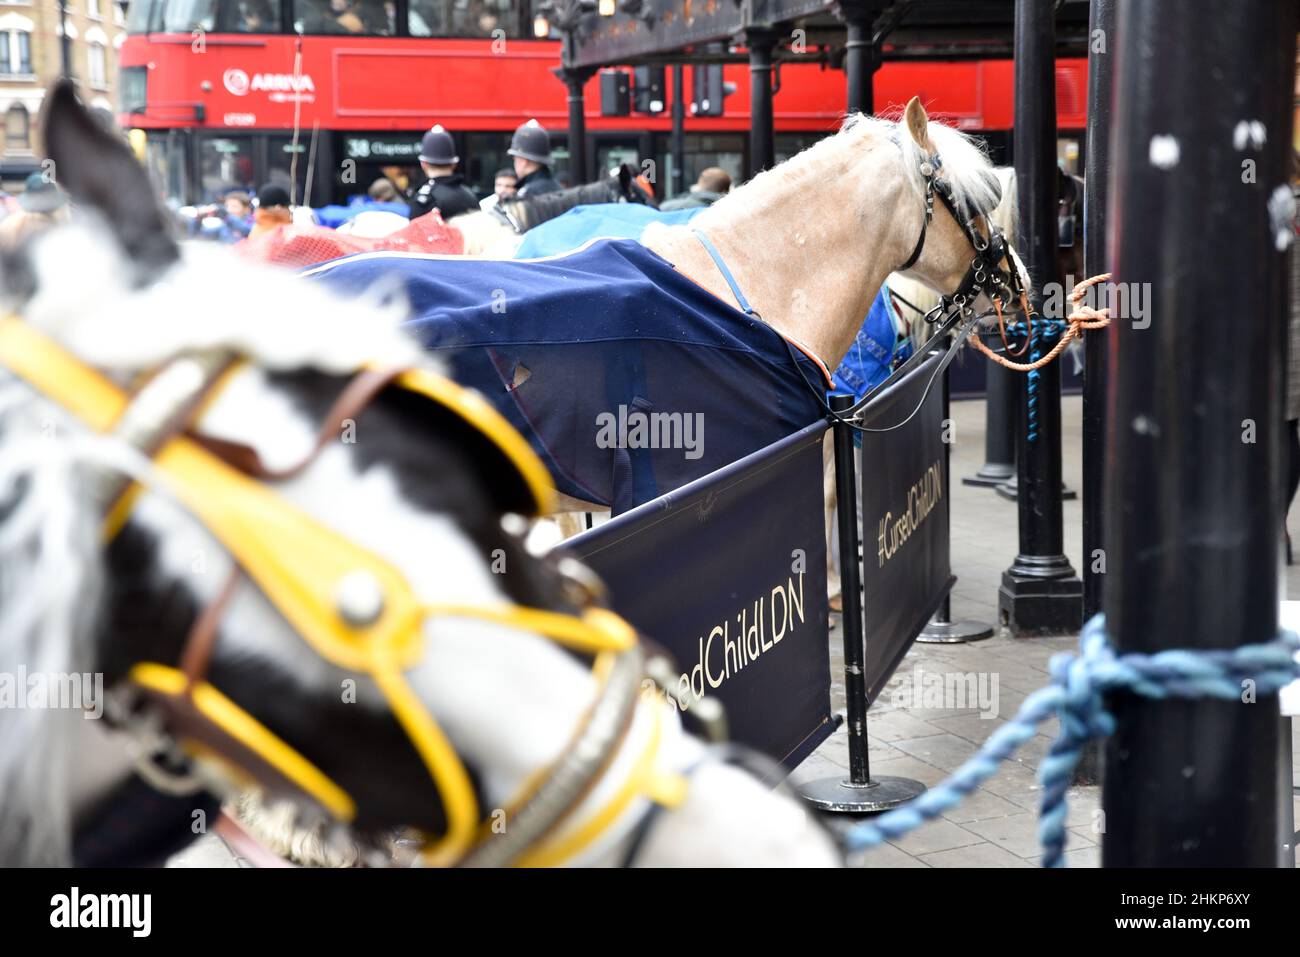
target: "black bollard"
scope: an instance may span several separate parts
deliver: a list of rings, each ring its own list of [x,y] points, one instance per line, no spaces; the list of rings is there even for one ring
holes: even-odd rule
[[[1004,574],[999,592],[999,614],[1014,636],[1078,631],[1082,623],[1082,584],[1064,553],[1062,512],[1060,366],[1053,361],[1035,373],[1021,376],[1017,444],[1019,554]],[[1055,87],[1053,5],[1037,0],[1017,0],[1015,19],[1015,165],[1018,182],[1021,234],[1019,246],[1032,277],[1055,277],[1058,242]],[[1048,353],[1056,338],[1040,333],[1031,356]],[[1034,288],[1030,300],[1041,315],[1044,297],[1042,289]]]
[[[850,768],[848,779],[838,776],[817,779],[800,785],[798,790],[806,800],[823,810],[853,813],[884,811],[902,804],[924,792],[925,785],[911,779],[886,776],[871,778],[868,759],[866,679],[864,669],[864,622],[862,601],[857,504],[859,491],[855,473],[853,432],[850,427],[837,422],[832,426],[836,476],[837,512],[843,604],[843,630],[847,722]],[[829,397],[830,409],[844,415],[854,404],[854,396],[839,395]]]
[[[1230,4],[1201,0],[1141,0],[1117,8],[1111,206],[1113,280],[1121,290],[1141,293],[1149,309],[1137,316],[1131,295],[1111,318],[1105,473],[1107,573],[1103,599],[1109,633],[1118,653],[1227,648],[1271,640],[1277,631],[1286,259],[1290,227],[1280,198],[1288,186],[1297,18],[1295,0],[1251,0]],[[1105,747],[1103,864],[1109,867],[1275,867],[1278,860],[1278,748],[1281,721],[1276,696],[1261,696],[1254,703],[1149,699],[1117,693],[1110,702],[1119,726]]]

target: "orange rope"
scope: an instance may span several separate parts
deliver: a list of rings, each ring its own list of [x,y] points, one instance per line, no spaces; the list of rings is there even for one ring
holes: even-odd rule
[[[1076,285],[1069,298],[1074,308],[1067,317],[1069,326],[1056,345],[1048,354],[1030,363],[1014,362],[993,351],[976,335],[968,340],[971,345],[990,359],[1010,370],[1020,372],[1034,371],[1053,361],[1069,344],[1085,330],[1105,328],[1110,322],[1110,306],[1099,310],[1079,303],[1088,287],[1110,280],[1112,274],[1106,273],[1091,277]],[[1026,310],[1027,323],[1030,321]]]

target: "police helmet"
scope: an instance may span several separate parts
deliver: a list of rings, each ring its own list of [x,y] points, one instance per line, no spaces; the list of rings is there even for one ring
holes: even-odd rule
[[[425,133],[422,139],[419,155],[420,161],[437,166],[454,166],[458,161],[452,136],[440,125],[436,125]]]
[[[543,164],[549,164],[551,160],[551,148],[548,132],[533,118],[517,128],[513,135],[508,152],[510,156],[517,156]]]

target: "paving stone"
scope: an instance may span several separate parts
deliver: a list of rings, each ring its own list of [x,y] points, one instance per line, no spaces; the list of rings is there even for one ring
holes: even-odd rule
[[[869,736],[890,743],[900,740],[942,733],[943,730],[927,720],[901,710],[877,712],[874,708],[868,711],[867,721]]]
[[[1033,866],[1028,862],[992,843],[984,842],[925,855],[920,859],[928,866],[936,868],[1011,868]]]
[[[1036,859],[1042,850],[1036,834],[1038,819],[1036,814],[1027,812],[1020,814],[969,823],[965,827],[971,832],[1022,858]]]
[[[970,741],[952,734],[945,733],[912,739],[907,739],[893,742],[894,748],[946,771],[952,771],[959,767],[976,752],[976,746]]]
[[[944,813],[943,817],[955,823],[961,824],[998,817],[1003,817],[1023,812],[1024,808],[983,789],[977,789],[956,807]]]
[[[982,842],[983,838],[950,821],[944,820],[936,820],[924,824],[904,837],[888,842],[896,847],[918,858],[926,854]]]
[[[948,733],[956,735],[976,744],[981,744],[999,727],[1006,723],[1002,718],[987,718],[977,714],[949,718],[935,719],[932,723],[934,727]]]
[[[887,843],[862,854],[855,862],[865,868],[923,868],[929,866],[922,860],[892,845]]]

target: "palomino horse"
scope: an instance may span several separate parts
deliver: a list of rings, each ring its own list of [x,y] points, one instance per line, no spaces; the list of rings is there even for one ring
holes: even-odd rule
[[[254,782],[289,801],[299,823],[327,819],[326,836],[407,832],[426,863],[834,864],[835,845],[795,801],[726,762],[683,731],[676,711],[642,687],[641,651],[627,625],[591,602],[595,589],[584,570],[533,558],[521,545],[522,518],[550,496],[539,462],[483,402],[434,374],[427,357],[398,327],[402,312],[376,295],[358,303],[214,248],[177,250],[143,172],[122,142],[97,122],[63,81],[45,97],[44,140],[58,179],[80,205],[81,221],[40,235],[0,263],[0,289],[9,315],[0,321],[0,674],[59,682],[100,674],[105,693],[0,710],[0,863],[69,863],[74,832],[138,769],[169,788],[233,793]],[[83,720],[91,703],[104,706],[105,720]]]

